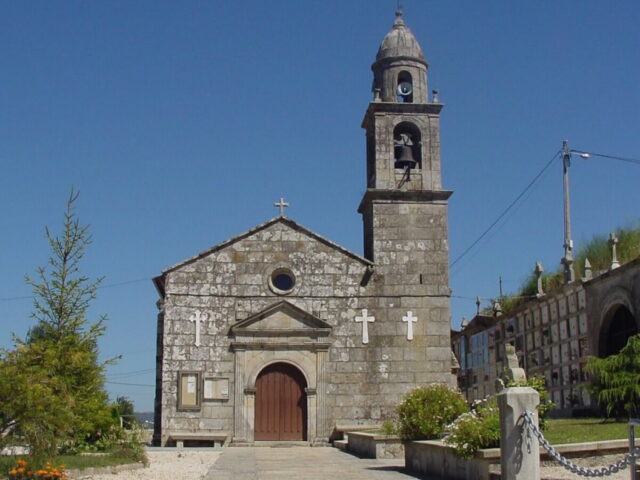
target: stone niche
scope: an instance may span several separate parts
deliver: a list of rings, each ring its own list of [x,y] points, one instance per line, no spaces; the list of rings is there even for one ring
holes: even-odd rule
[[[287,363],[294,366],[301,371],[306,380],[307,416],[306,435],[309,441],[326,440],[327,435],[325,394],[326,385],[325,363],[330,344],[329,337],[332,327],[324,321],[286,301],[281,301],[237,323],[230,328],[231,349],[234,353],[235,375],[234,410],[234,441],[254,442],[256,381],[262,369],[274,363]]]

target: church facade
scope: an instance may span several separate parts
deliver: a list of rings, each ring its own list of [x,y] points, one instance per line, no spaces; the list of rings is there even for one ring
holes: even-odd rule
[[[411,388],[435,382],[455,385],[451,362],[448,262],[447,202],[451,192],[442,189],[440,171],[439,114],[443,106],[427,94],[427,65],[420,46],[398,11],[392,30],[384,37],[373,66],[373,98],[361,123],[366,132],[366,191],[358,209],[363,218],[364,256],[353,253],[293,221],[282,215],[164,270],[154,281],[160,296],[158,303],[157,363],[154,442],[161,445],[218,441],[244,443],[268,440],[328,441],[335,430],[345,425],[378,424],[391,417],[402,396]]]

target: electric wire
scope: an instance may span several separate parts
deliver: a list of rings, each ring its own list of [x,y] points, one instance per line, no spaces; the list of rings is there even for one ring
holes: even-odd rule
[[[589,151],[584,151],[573,149],[571,149],[571,153],[572,152],[580,154],[586,154],[591,156],[595,156],[604,158],[617,160],[640,165],[640,159],[638,159],[627,157],[622,157],[614,155],[597,153]]]
[[[157,385],[149,384],[130,383],[120,382],[106,381],[104,382],[108,384],[121,385],[131,386],[148,387],[154,387]]]
[[[518,195],[482,233],[479,237],[468,246],[450,265],[450,269],[455,265],[471,251],[502,219],[534,185],[552,164],[555,159],[561,154],[559,150],[536,175]]]
[[[143,282],[149,282],[150,277],[146,278],[143,278],[130,280],[108,284],[98,286],[97,289],[103,289],[116,287],[126,285]],[[12,301],[19,300],[32,299],[35,297],[32,295],[25,296],[21,296],[5,297],[0,298],[0,301]]]
[[[109,378],[114,377],[119,377],[121,378],[126,377],[144,375],[142,374],[150,373],[155,371],[155,368],[150,368],[152,369],[147,369],[128,372],[114,373],[104,375]]]

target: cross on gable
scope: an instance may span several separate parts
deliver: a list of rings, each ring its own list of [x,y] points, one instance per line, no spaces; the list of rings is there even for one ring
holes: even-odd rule
[[[371,316],[368,316],[368,309],[362,309],[362,316],[355,316],[355,323],[362,323],[362,344],[368,344],[369,342],[368,327],[368,323],[372,323],[375,322],[375,317]]]
[[[280,211],[279,214],[280,216],[284,216],[284,210],[285,208],[290,206],[290,205],[287,201],[286,203],[283,197],[281,197],[279,202],[274,203],[274,207],[278,207]]]

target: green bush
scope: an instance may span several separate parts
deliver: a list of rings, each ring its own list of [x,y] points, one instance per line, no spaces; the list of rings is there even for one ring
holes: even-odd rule
[[[605,358],[589,357],[586,366],[587,372],[592,375],[592,391],[597,397],[599,403],[606,412],[606,416],[621,419],[640,416],[640,335],[636,335],[629,338],[626,346],[621,349],[619,353]]]
[[[487,448],[498,447],[500,442],[500,420],[496,397],[490,397],[482,401],[476,402],[472,410],[461,415],[451,424],[447,426],[448,433],[444,440],[445,444],[452,446],[456,455],[463,458],[471,458],[479,448]]]
[[[404,441],[431,439],[440,437],[444,432],[445,426],[449,424],[461,414],[468,411],[468,406],[464,398],[460,393],[445,385],[434,384],[429,386],[417,388],[406,394],[397,409],[398,417],[398,430],[401,437]]]
[[[532,388],[538,392],[540,398],[539,402],[538,411],[539,425],[542,430],[546,429],[547,422],[546,422],[549,411],[556,407],[555,403],[550,400],[548,392],[546,389],[546,380],[544,376],[533,376],[522,382],[509,382],[506,387],[520,387],[527,386]]]

